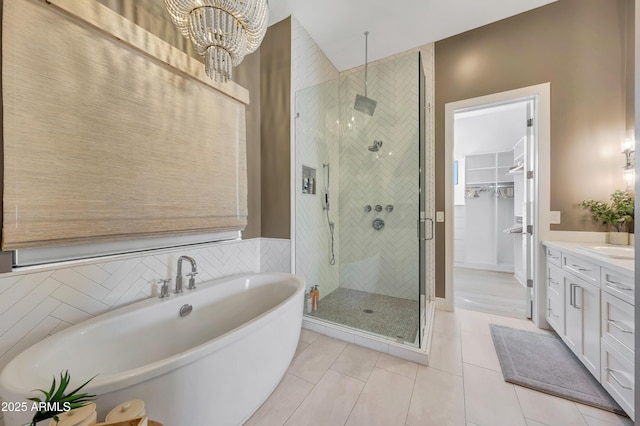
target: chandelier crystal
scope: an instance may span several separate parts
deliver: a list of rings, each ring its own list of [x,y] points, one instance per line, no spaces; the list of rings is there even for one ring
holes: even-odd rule
[[[267,0],[165,0],[165,6],[172,20],[183,36],[190,39],[198,53],[205,58],[205,70],[207,75],[216,81],[227,82],[232,76],[232,67],[240,64],[246,55],[255,51],[263,40],[267,27],[269,10]]]

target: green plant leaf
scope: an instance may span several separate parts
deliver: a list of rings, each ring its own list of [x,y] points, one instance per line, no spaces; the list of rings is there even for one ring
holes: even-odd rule
[[[61,373],[60,378],[60,384],[58,389],[51,399],[54,401],[58,401],[63,394],[66,389],[68,385],[70,380],[70,376],[68,370],[67,370],[63,373],[65,374]],[[54,377],[54,381],[55,383],[55,379]]]
[[[28,399],[38,403],[42,402],[63,404],[68,402],[71,409],[78,408],[95,399],[96,396],[86,393],[77,393],[83,388],[92,380],[97,376],[94,376],[88,380],[76,389],[66,394],[64,394],[71,380],[71,377],[68,370],[60,373],[60,381],[58,385],[54,376],[50,390],[47,392],[41,389],[36,389],[45,395],[45,402],[36,397]],[[51,418],[59,422],[57,415],[63,411],[40,410],[33,417],[31,425],[35,425],[39,421]]]
[[[76,393],[83,388],[91,381],[97,377],[97,375],[95,375],[89,379],[84,383],[81,385],[76,389],[70,392],[69,395],[72,395]]]
[[[625,230],[630,223],[634,221],[634,198],[630,193],[620,190],[616,190],[610,197],[611,203],[594,200],[584,200],[579,205],[590,211],[594,222],[615,227],[617,231]]]

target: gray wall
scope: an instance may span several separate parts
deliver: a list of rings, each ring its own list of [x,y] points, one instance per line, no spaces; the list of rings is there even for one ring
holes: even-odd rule
[[[581,231],[602,229],[592,224],[588,215],[577,204],[585,198],[607,199],[610,193],[623,186],[622,173],[623,157],[620,153],[620,143],[633,125],[628,124],[627,115],[632,114],[633,106],[627,93],[633,90],[626,77],[633,74],[633,63],[625,54],[625,26],[633,32],[633,14],[627,14],[631,0],[560,0],[549,5],[437,42],[435,46],[435,60],[436,210],[444,211],[444,107],[446,103],[547,82],[551,82],[551,210],[562,211],[562,225],[552,225],[552,230]],[[436,295],[444,298],[444,225],[439,223],[436,230]]]
[[[260,49],[261,72],[260,76],[261,118],[261,210],[262,219],[261,232],[262,237],[279,238],[290,238],[290,223],[291,215],[290,188],[291,94],[291,17],[269,27]]]
[[[242,234],[244,239],[260,237],[262,225],[261,210],[261,128],[260,67],[260,54],[259,50],[243,58],[243,62],[233,71],[233,80],[250,91],[250,103],[246,109],[246,132],[247,176],[247,202],[248,212],[247,225]]]

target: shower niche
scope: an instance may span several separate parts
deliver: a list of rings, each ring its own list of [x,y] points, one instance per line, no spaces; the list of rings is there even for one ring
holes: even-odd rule
[[[302,166],[301,194],[305,194],[316,195],[316,169],[303,165]]]

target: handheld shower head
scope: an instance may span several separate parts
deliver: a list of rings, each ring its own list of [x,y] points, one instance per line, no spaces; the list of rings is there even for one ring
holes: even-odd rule
[[[330,163],[323,163],[323,168],[326,168],[327,172],[326,171],[325,188],[325,193],[323,206],[323,210],[324,210],[328,211],[330,207],[329,197],[330,185]]]

